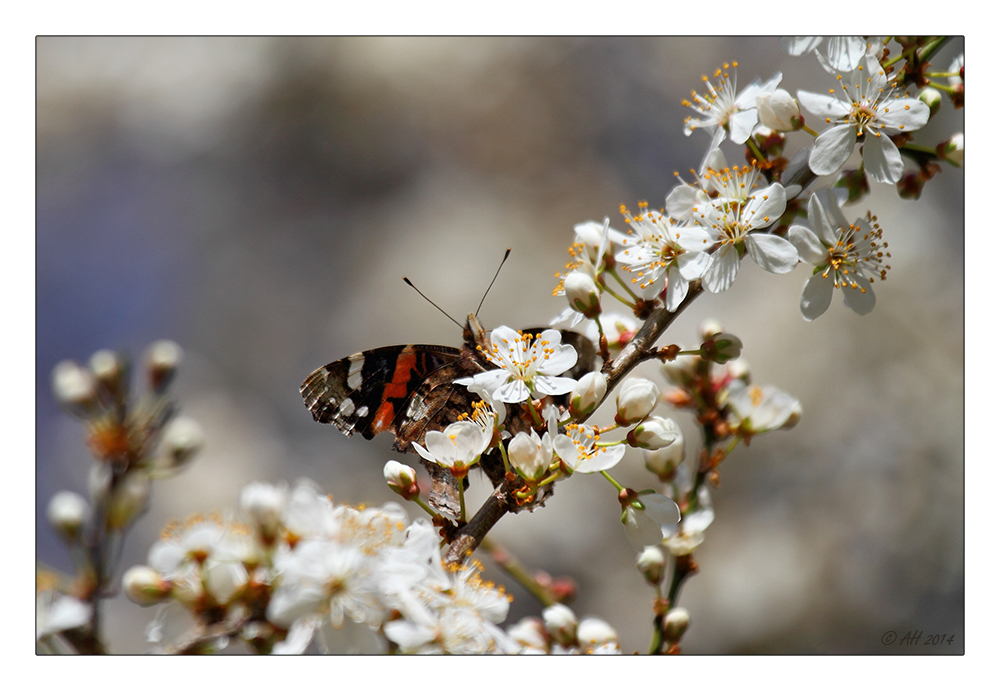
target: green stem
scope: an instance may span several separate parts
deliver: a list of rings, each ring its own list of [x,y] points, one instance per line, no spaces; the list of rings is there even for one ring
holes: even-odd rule
[[[626,489],[616,481],[610,475],[607,471],[600,471],[600,474],[606,478],[620,493]]]
[[[633,299],[633,302],[639,299],[624,280],[623,278],[618,275],[617,271],[611,269],[605,273],[610,273],[614,279],[618,282]]]
[[[439,514],[435,511],[428,505],[418,496],[413,498],[412,502],[413,501],[428,514],[433,517]]]

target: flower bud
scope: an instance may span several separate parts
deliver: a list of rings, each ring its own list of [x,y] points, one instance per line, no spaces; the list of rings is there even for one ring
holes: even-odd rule
[[[614,313],[604,313],[599,318],[600,324],[606,337],[610,354],[614,355],[620,352],[634,337],[640,326],[639,322],[632,316]],[[597,345],[600,333],[595,322],[589,322],[585,334]]]
[[[109,529],[116,530],[122,530],[130,524],[145,510],[150,493],[151,485],[150,477],[146,472],[139,470],[134,470],[127,473],[119,484],[112,490],[108,503],[106,518],[106,524]]]
[[[116,396],[123,396],[126,388],[124,379],[125,367],[122,358],[115,352],[108,350],[99,350],[92,355],[89,361],[89,368],[97,382],[103,389]]]
[[[578,382],[570,394],[570,412],[576,418],[589,414],[595,410],[597,406],[603,399],[607,391],[607,379],[602,373],[597,371],[585,374]]]
[[[737,358],[740,356],[742,349],[742,342],[737,336],[727,333],[718,333],[701,344],[700,354],[702,358],[721,364]]]
[[[730,379],[739,379],[749,383],[750,377],[750,370],[747,361],[739,357],[738,359],[729,361],[726,365],[726,371]]]
[[[619,642],[617,631],[606,622],[600,619],[592,617],[581,619],[577,627],[577,639],[580,646],[587,648],[592,648],[610,644],[617,645]]]
[[[677,468],[684,459],[684,437],[678,426],[676,438],[668,444],[658,449],[648,449],[644,450],[645,467],[663,482],[668,482],[672,479]]]
[[[167,423],[164,429],[162,440],[162,447],[168,466],[172,469],[179,469],[191,460],[204,445],[204,436],[201,425],[192,419],[184,417],[178,417]]]
[[[205,590],[220,605],[228,605],[247,584],[249,577],[245,567],[240,562],[230,562],[210,561],[204,571]]]
[[[561,645],[566,646],[572,645],[576,642],[578,621],[576,616],[570,608],[562,604],[555,604],[543,610],[542,617],[546,628],[552,638]]]
[[[760,94],[756,96],[757,112],[762,125],[778,132],[786,132],[801,129],[804,123],[804,119],[800,111],[798,103],[788,92],[782,89],[777,89],[769,94]]]
[[[589,274],[583,271],[571,271],[564,280],[564,288],[566,296],[572,309],[591,319],[595,318],[601,313],[600,298],[600,293],[595,281]]]
[[[90,507],[86,500],[78,494],[70,491],[60,491],[53,496],[48,505],[47,516],[50,524],[63,540],[71,544],[78,541],[84,528],[90,517]]]
[[[420,491],[417,482],[416,471],[411,467],[391,459],[384,465],[383,474],[386,481],[391,490],[398,494],[408,501],[420,495]]]
[[[703,342],[710,339],[717,334],[723,333],[724,329],[723,325],[718,320],[712,319],[704,319],[699,325],[698,332]]]
[[[83,417],[93,411],[97,404],[96,383],[90,372],[74,362],[67,360],[57,364],[52,373],[52,383],[54,395],[58,402],[74,414]]]
[[[690,616],[688,610],[678,607],[668,611],[664,620],[664,634],[667,640],[673,642],[679,641],[688,628],[690,621]]]
[[[150,606],[163,601],[168,597],[171,591],[171,583],[162,577],[161,573],[150,567],[141,565],[132,567],[125,572],[122,581],[123,590],[128,598],[133,602],[141,606]]]
[[[673,361],[669,360],[662,363],[661,371],[668,381],[675,386],[688,387],[693,380],[695,374],[698,357],[694,355],[678,355]]]
[[[106,503],[111,490],[111,485],[113,478],[113,472],[110,466],[106,463],[95,463],[90,466],[88,473],[87,482],[88,491],[92,505],[96,506],[100,506]]]
[[[647,546],[640,554],[637,560],[637,567],[649,584],[655,586],[661,582],[663,576],[665,564],[665,556],[662,550],[657,546]]]
[[[287,500],[287,487],[258,482],[254,482],[247,485],[241,490],[239,498],[241,508],[250,519],[254,527],[262,539],[263,544],[270,544],[277,537]]]
[[[900,198],[916,200],[920,198],[923,189],[927,179],[919,172],[908,172],[896,183],[897,188],[897,192]]]
[[[659,390],[655,384],[647,379],[637,378],[631,378],[622,383],[617,394],[617,410],[614,421],[621,426],[629,426],[647,417],[659,402]]]
[[[658,416],[653,416],[642,421],[628,433],[627,438],[629,445],[637,448],[652,449],[659,449],[673,443],[681,433],[677,423],[670,419],[666,419]]]
[[[934,88],[927,85],[918,95],[918,99],[926,105],[927,105],[930,110],[930,115],[931,117],[939,110],[943,100],[941,92]]]
[[[146,363],[150,386],[154,393],[163,394],[170,383],[183,356],[183,351],[175,342],[168,340],[161,340],[152,344],[148,349],[146,355]]]
[[[542,620],[536,617],[525,617],[507,630],[507,634],[516,642],[525,647],[544,651],[547,649],[548,643],[547,633]]]
[[[952,163],[960,167],[964,165],[964,133],[956,133],[950,138],[936,147],[936,152],[939,157]]]
[[[539,480],[547,469],[552,459],[551,449],[540,439],[533,429],[530,434],[522,431],[517,433],[508,445],[508,459],[516,471],[525,479],[535,481]]]

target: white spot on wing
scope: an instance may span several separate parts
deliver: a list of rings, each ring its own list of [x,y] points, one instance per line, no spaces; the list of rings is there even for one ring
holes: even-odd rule
[[[345,398],[342,402],[339,407],[338,414],[346,417],[351,416],[355,409],[355,406],[353,402],[350,398]]]
[[[362,381],[361,373],[365,360],[363,353],[358,353],[353,355],[349,356],[350,367],[348,372],[347,383],[352,390],[358,389],[361,385]]]

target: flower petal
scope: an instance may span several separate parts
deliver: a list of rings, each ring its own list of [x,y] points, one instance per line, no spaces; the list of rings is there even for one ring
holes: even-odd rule
[[[902,177],[904,166],[902,159],[895,145],[887,135],[874,136],[870,131],[865,139],[863,150],[863,158],[866,172],[870,174],[875,181],[886,183],[896,183]]]
[[[794,245],[784,238],[774,235],[757,233],[748,235],[745,242],[747,250],[753,260],[760,266],[771,273],[782,274],[792,271],[798,263],[799,255]]]
[[[819,135],[815,141],[809,160],[811,170],[818,175],[826,175],[835,173],[844,165],[853,151],[856,140],[856,130],[851,124],[833,126]]]
[[[810,113],[820,118],[830,118],[835,120],[846,116],[850,111],[849,106],[839,99],[834,96],[798,90],[797,95],[800,105]]]
[[[875,303],[875,295],[870,283],[859,276],[855,278],[859,281],[859,287],[853,288],[848,284],[842,286],[842,290],[844,297],[844,303],[859,315],[865,315],[869,313],[874,309]]]
[[[833,285],[832,279],[823,276],[821,272],[817,272],[806,281],[800,300],[800,309],[805,321],[812,321],[822,315],[828,308],[832,299]]]
[[[739,257],[735,248],[728,244],[712,255],[713,260],[703,279],[703,284],[708,291],[715,293],[721,293],[728,289],[734,282],[739,268]]]
[[[827,253],[826,249],[813,231],[803,226],[797,225],[792,225],[788,231],[788,239],[795,246],[800,258],[804,261],[816,266],[820,266],[826,263],[827,257]]]

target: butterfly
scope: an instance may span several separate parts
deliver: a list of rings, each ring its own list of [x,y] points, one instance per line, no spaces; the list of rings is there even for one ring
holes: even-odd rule
[[[393,450],[412,453],[413,442],[423,445],[427,431],[440,430],[472,412],[473,404],[480,397],[456,381],[497,367],[482,354],[493,348],[489,337],[474,314],[469,314],[463,329],[463,348],[417,344],[388,346],[356,353],[318,368],[305,379],[299,390],[315,421],[335,426],[349,437],[356,432],[370,440],[383,431],[395,435]],[[591,341],[580,333],[562,331],[562,340],[576,348],[578,355],[577,365],[565,375],[577,379],[595,367],[596,351]],[[432,504],[453,503],[443,494],[450,494],[450,488],[441,487],[439,482],[446,482],[451,475],[433,464],[425,463],[434,481],[438,496],[432,491]],[[503,479],[502,465],[483,463],[483,467],[495,486]],[[533,333],[540,333],[543,329],[528,329]]]

